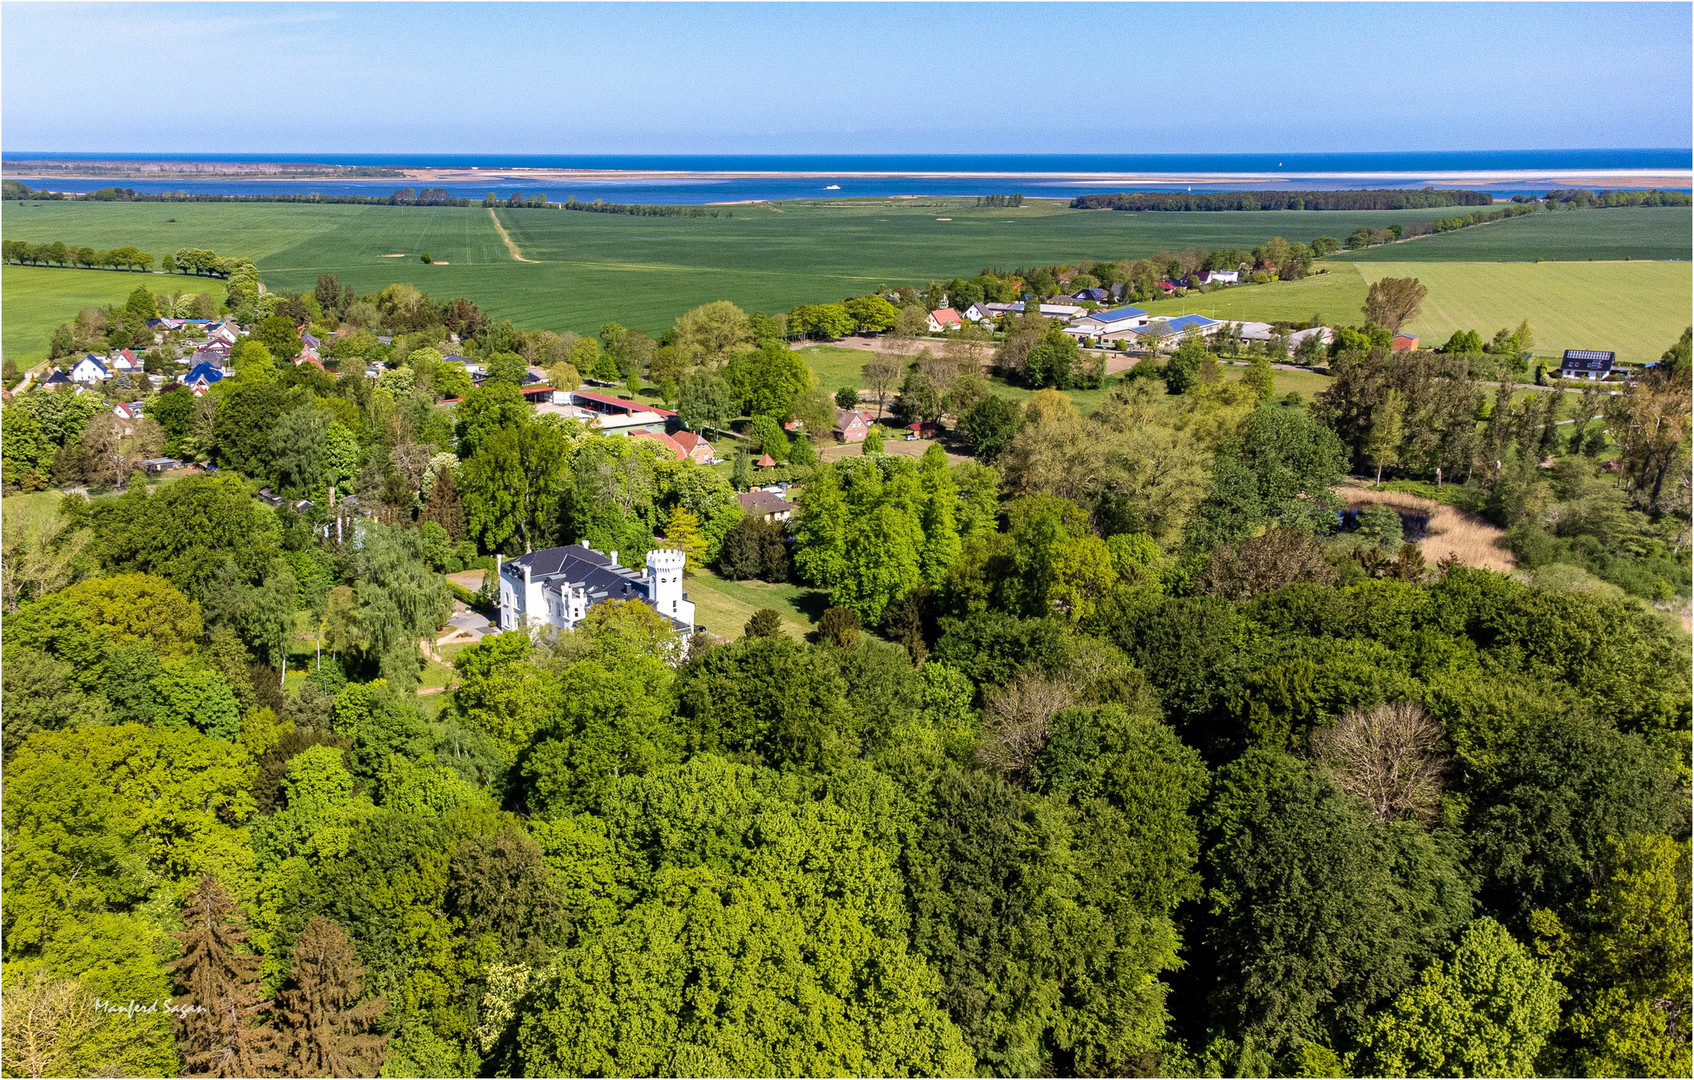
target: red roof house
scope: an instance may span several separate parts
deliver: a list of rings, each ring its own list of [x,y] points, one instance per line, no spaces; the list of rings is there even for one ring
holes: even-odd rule
[[[630,436],[653,440],[663,446],[674,455],[675,460],[680,461],[687,459],[688,454],[684,447],[675,439],[669,435],[643,430],[635,430],[630,432]]]
[[[1420,338],[1416,335],[1395,335],[1392,340],[1391,347],[1392,351],[1414,351],[1418,349]]]
[[[703,436],[687,431],[679,431],[670,437],[683,449],[687,457],[701,464],[706,464],[712,461],[714,457],[713,447]]]
[[[834,431],[835,436],[844,443],[862,443],[868,434],[871,419],[861,411],[837,408],[836,413],[836,421]]]
[[[955,309],[951,307],[947,307],[930,312],[927,321],[927,328],[932,333],[936,333],[963,328],[963,320]]]

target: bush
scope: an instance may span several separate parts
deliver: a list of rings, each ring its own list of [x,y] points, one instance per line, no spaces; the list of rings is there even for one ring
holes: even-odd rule
[[[850,608],[839,606],[833,606],[826,610],[820,620],[818,627],[818,640],[846,649],[852,649],[858,642],[860,635],[860,622],[857,612]]]
[[[1385,550],[1399,550],[1403,540],[1403,524],[1399,513],[1387,504],[1373,502],[1362,507],[1358,513],[1358,532],[1363,539]]]

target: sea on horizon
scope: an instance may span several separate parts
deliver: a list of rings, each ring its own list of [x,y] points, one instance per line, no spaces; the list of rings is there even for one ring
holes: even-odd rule
[[[401,187],[443,187],[455,198],[545,194],[550,201],[697,204],[786,199],[974,196],[1018,193],[1035,198],[1065,198],[1101,191],[1230,191],[1270,187],[1299,189],[1469,187],[1499,196],[1542,192],[1550,186],[1546,179],[1491,175],[1486,182],[1464,183],[1450,177],[1468,173],[1689,171],[1694,152],[1674,149],[1565,150],[1286,154],[763,155],[168,154],[4,152],[8,178],[63,191],[87,192],[110,185],[139,191],[245,195],[277,194],[382,195]],[[438,181],[414,179],[192,179],[73,178],[29,174],[31,160],[313,164],[454,170],[568,170],[649,175],[466,179],[463,175]]]

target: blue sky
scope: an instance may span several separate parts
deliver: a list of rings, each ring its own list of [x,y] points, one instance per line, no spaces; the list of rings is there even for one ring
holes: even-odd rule
[[[701,4],[62,4],[0,3],[0,118],[5,150],[245,153],[1162,153],[1516,149],[1688,146],[1694,120],[1690,4]]]

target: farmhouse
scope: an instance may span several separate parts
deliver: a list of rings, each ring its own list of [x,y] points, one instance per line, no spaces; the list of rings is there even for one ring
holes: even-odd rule
[[[780,495],[764,490],[757,489],[736,495],[746,517],[772,522],[788,521],[795,506]]]
[[[837,439],[845,443],[859,443],[864,441],[870,429],[871,419],[861,411],[837,408],[834,432]]]
[[[684,430],[680,430],[671,435],[672,439],[681,447],[688,458],[700,464],[711,464],[715,459],[715,452],[712,446],[703,436]]]
[[[1419,337],[1415,335],[1394,335],[1391,344],[1391,351],[1417,351],[1419,343]]]
[[[929,333],[940,333],[962,328],[963,324],[961,317],[953,307],[947,307],[930,312],[927,318],[926,325]]]
[[[624,567],[617,562],[617,551],[604,554],[582,544],[538,550],[510,560],[496,557],[500,594],[500,628],[504,631],[549,627],[565,630],[573,629],[594,605],[608,601],[640,600],[671,620],[680,633],[692,632],[696,608],[682,587],[686,554],[674,549],[654,549],[646,555],[644,572]]]
[[[1615,352],[1607,351],[1575,350],[1564,350],[1558,376],[1563,379],[1579,379],[1591,381],[1601,381],[1614,374]]]

